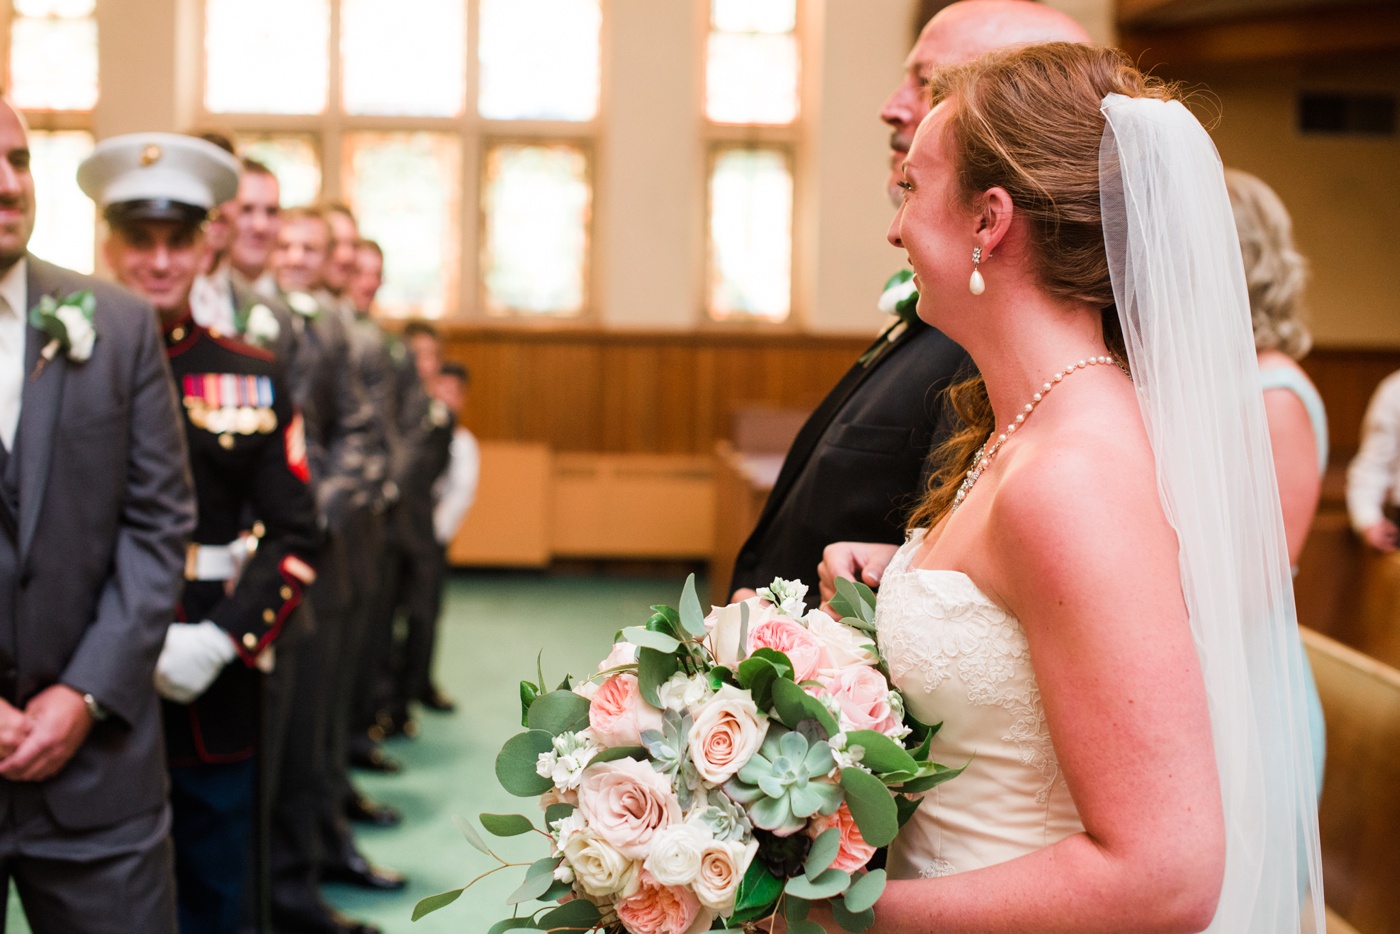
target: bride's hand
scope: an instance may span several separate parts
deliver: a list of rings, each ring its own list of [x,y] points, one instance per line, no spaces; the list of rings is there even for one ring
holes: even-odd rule
[[[823,558],[818,567],[821,598],[824,607],[835,595],[835,580],[842,577],[862,582],[873,588],[878,588],[884,572],[899,547],[885,543],[838,542],[827,546],[823,552]]]

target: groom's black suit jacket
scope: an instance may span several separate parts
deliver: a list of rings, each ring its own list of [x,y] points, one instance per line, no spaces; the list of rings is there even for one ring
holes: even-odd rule
[[[802,580],[815,589],[823,547],[836,541],[903,542],[903,521],[925,487],[927,454],[946,437],[950,422],[941,398],[944,388],[972,370],[968,354],[939,330],[915,319],[887,350],[868,365],[857,362],[816,409],[796,436],[758,521],[739,554],[726,597],[736,589],[765,587],[776,577]]]

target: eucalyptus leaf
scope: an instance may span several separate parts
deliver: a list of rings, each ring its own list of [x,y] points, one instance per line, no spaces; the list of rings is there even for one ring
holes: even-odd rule
[[[863,839],[869,844],[876,847],[888,846],[893,840],[898,830],[898,811],[890,792],[880,779],[857,767],[842,769],[841,776],[841,785],[846,794],[846,803],[857,825]]]
[[[684,631],[694,637],[703,637],[707,632],[704,622],[704,613],[696,591],[695,576],[692,572],[687,578],[680,601],[679,612],[680,623]]]
[[[882,869],[875,869],[855,880],[846,892],[844,898],[844,907],[852,913],[858,913],[873,907],[886,888],[886,871]]]
[[[663,653],[674,653],[680,646],[680,641],[671,636],[641,627],[626,627],[622,632],[624,639],[628,642],[641,648],[650,648]]]
[[[860,912],[853,912],[846,908],[843,899],[834,899],[829,904],[829,908],[838,924],[846,931],[858,934],[867,930],[874,924],[875,916],[872,907]]]
[[[830,603],[832,610],[842,616],[842,622],[867,633],[875,633],[874,622],[875,595],[868,586],[843,578],[838,578],[835,582],[836,595]]]
[[[535,829],[530,819],[522,815],[514,814],[506,815],[483,813],[478,816],[483,828],[493,835],[500,837],[508,837],[527,833]]]
[[[825,934],[825,929],[815,921],[805,920],[789,921],[787,925],[788,934]]]
[[[804,876],[795,876],[787,880],[784,890],[787,894],[810,901],[832,898],[846,891],[851,883],[851,876],[842,870],[828,869],[814,877]]]
[[[543,730],[531,730],[512,737],[503,746],[495,761],[495,772],[500,783],[510,794],[521,797],[535,797],[547,791],[553,786],[551,778],[540,776],[536,770],[539,755],[553,750],[553,735]]]
[[[898,744],[882,733],[872,730],[855,730],[847,733],[847,746],[862,746],[865,751],[860,763],[876,773],[904,772],[913,774],[919,772],[920,764]]]
[[[456,901],[466,889],[459,888],[454,890],[440,893],[423,898],[416,904],[413,910],[411,920],[416,921],[425,916]]]
[[[829,868],[839,854],[840,838],[840,830],[836,827],[831,827],[821,833],[812,844],[803,865],[804,873],[808,878],[814,878]]]
[[[540,896],[538,900],[545,902],[554,902],[573,894],[574,890],[571,884],[555,880],[548,890],[544,894]]]
[[[468,820],[459,815],[453,815],[453,821],[470,845],[485,855],[493,857],[494,855]]]
[[[542,730],[553,736],[566,732],[576,732],[587,728],[590,704],[587,699],[569,690],[556,690],[538,697],[529,708],[526,727],[533,730]]]
[[[592,902],[580,898],[566,903],[544,914],[536,921],[536,925],[546,930],[568,930],[587,931],[593,929],[601,920],[601,912]]]
[[[910,820],[918,809],[923,799],[919,797],[912,797],[899,793],[895,798],[898,815],[898,823],[901,828]]]
[[[554,857],[535,861],[527,870],[525,880],[506,900],[507,904],[514,905],[540,898],[551,888],[554,882],[553,872],[561,859]]]
[[[545,827],[548,828],[556,822],[565,818],[572,814],[577,809],[576,805],[570,804],[566,802],[560,802],[548,806],[545,811]]]
[[[826,732],[824,739],[834,735],[838,730],[838,724],[827,709],[814,697],[790,679],[783,678],[772,682],[772,700],[780,722],[792,729],[796,729],[802,720],[816,720]]]
[[[958,776],[966,769],[967,765],[954,769],[933,763],[925,763],[925,767],[920,770],[928,773],[921,777],[904,783],[899,790],[906,794],[919,794]],[[928,767],[932,767],[933,771],[928,772]]]
[[[487,934],[502,934],[506,931],[517,930],[527,928],[534,926],[533,918],[525,917],[523,918],[511,918],[502,920],[491,926],[488,930]]]
[[[665,652],[643,646],[639,651],[638,660],[638,689],[642,699],[653,707],[660,708],[661,704],[657,692],[660,686],[679,670],[679,663],[673,652]]]
[[[785,896],[783,900],[783,916],[789,922],[805,920],[812,904],[808,901],[792,896]]]

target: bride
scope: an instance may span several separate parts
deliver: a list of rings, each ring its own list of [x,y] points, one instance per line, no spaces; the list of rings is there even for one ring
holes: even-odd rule
[[[993,55],[934,76],[938,104],[921,126],[905,163],[904,199],[889,233],[916,270],[920,316],[968,349],[982,376],[954,391],[967,427],[942,453],[949,466],[915,515],[916,530],[883,573],[878,614],[881,648],[915,716],[944,724],[933,750],[938,761],[972,764],[962,776],[932,791],[890,850],[891,883],[876,909],[875,933],[1201,931],[1252,934],[1323,930],[1313,780],[1296,655],[1287,650],[1293,611],[1288,562],[1250,330],[1248,301],[1221,166],[1205,131],[1162,83],[1142,75],[1115,51],[1053,43]]]

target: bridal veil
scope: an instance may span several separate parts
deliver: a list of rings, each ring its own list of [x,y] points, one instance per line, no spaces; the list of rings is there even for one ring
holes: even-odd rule
[[[1324,931],[1316,801],[1290,568],[1254,347],[1244,270],[1219,156],[1204,128],[1181,103],[1111,94],[1101,104],[1107,122],[1100,153],[1102,217],[1114,292],[1139,403],[1153,448],[1162,503],[1179,540],[1182,585],[1207,691],[1227,832],[1225,877],[1217,915],[1209,930],[1221,934],[1275,934]]]

